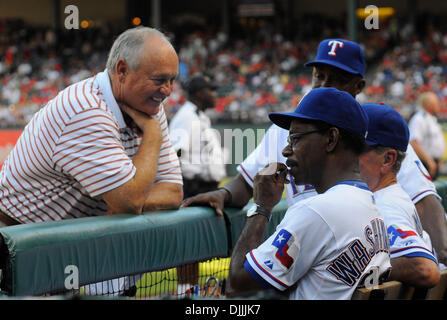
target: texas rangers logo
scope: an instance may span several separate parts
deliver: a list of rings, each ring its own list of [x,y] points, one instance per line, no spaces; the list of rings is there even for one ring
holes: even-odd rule
[[[329,41],[328,45],[332,48],[331,49],[328,53],[328,55],[332,56],[336,56],[336,50],[339,48],[343,48],[344,44],[343,42],[335,40],[331,40],[333,41]]]
[[[283,266],[284,266],[288,269],[291,267],[294,261],[293,257],[288,252],[290,248],[294,242],[294,238],[291,233],[284,229],[281,229],[278,233],[273,242],[272,245],[276,247],[277,249],[275,256]]]

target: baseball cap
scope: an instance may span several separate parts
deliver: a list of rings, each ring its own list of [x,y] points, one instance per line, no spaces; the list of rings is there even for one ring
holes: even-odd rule
[[[218,87],[215,83],[211,81],[209,77],[200,75],[196,75],[187,80],[184,86],[185,89],[188,93],[193,94],[198,91],[204,88],[210,88],[214,90]]]
[[[292,120],[297,119],[302,119],[319,120],[346,130],[362,137],[366,138],[368,131],[368,117],[365,111],[360,105],[349,93],[330,87],[314,88],[304,96],[296,108],[294,112],[286,113],[270,113],[269,117],[272,122],[282,128],[289,130]]]
[[[369,119],[369,123],[368,136],[366,140],[366,143],[371,146],[377,145],[381,145],[406,152],[409,141],[409,130],[406,122],[402,116],[398,112],[388,105],[380,103],[365,103],[360,104],[367,114]]]
[[[365,67],[365,59],[363,51],[360,46],[356,42],[340,39],[327,39],[320,42],[315,60],[312,61],[305,64],[305,66],[311,66],[319,63],[326,64],[336,67],[353,74],[358,74],[364,77]]]

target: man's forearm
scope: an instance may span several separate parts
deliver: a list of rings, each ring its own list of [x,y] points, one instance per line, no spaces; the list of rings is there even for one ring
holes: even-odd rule
[[[418,140],[411,140],[410,143],[418,157],[423,161],[427,163],[433,159],[424,151],[424,150]],[[429,169],[428,167],[427,169]]]
[[[249,184],[245,180],[241,174],[239,174],[230,180],[225,184],[225,188],[226,188],[230,191],[232,196],[231,203],[226,204],[226,206],[237,207],[241,208],[245,206],[253,196],[253,190]]]
[[[245,257],[248,252],[261,244],[267,223],[267,219],[261,215],[258,215],[248,218],[235,246],[231,258],[229,277],[229,285],[227,291],[228,296],[234,296],[244,291],[259,290],[260,286],[247,272],[244,267]]]
[[[182,185],[174,183],[164,182],[156,184],[152,187],[143,209],[143,212],[149,211],[160,210],[174,210],[178,209],[180,205],[183,198],[183,190]]]
[[[412,286],[427,288],[435,286],[439,280],[439,269],[435,262],[429,259],[420,257],[400,257],[391,259],[392,270],[389,279],[402,282]]]
[[[447,222],[444,210],[439,200],[433,195],[428,195],[418,202],[416,206],[421,222],[423,229],[429,234],[433,246],[438,256],[438,260],[442,263],[447,265]]]
[[[154,141],[149,134],[144,136],[138,151],[132,160],[136,170],[134,177],[119,187],[105,193],[102,196],[104,200],[109,206],[109,214],[128,213],[138,214],[142,212],[145,203],[149,195],[156,177],[159,153],[161,141]]]

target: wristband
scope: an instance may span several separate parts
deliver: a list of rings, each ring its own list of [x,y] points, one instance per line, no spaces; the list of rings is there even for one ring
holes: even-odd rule
[[[231,191],[226,187],[224,186],[217,189],[218,190],[225,190],[228,194],[229,195],[228,200],[225,200],[224,203],[226,205],[228,205],[232,203],[232,195]]]

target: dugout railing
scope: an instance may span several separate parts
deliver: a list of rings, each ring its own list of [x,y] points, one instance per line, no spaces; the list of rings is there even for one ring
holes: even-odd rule
[[[83,288],[103,281],[136,275],[136,282],[143,282],[149,293],[139,295],[144,298],[174,294],[177,279],[176,268],[183,265],[194,263],[202,263],[200,284],[202,288],[210,283],[206,280],[224,280],[228,273],[228,261],[233,247],[244,225],[249,204],[242,209],[229,208],[225,210],[225,217],[217,216],[213,209],[205,207],[193,207],[134,215],[125,214],[109,216],[83,218],[53,222],[46,222],[0,228],[0,245],[1,293],[8,296],[35,296],[70,293],[83,294]],[[275,208],[264,237],[271,235],[287,210],[287,203],[284,198]],[[446,209],[447,193],[447,181],[436,182],[436,187]],[[372,295],[370,291],[356,292],[353,299],[367,299],[378,296],[376,290]],[[172,285],[165,289],[148,290],[162,281],[171,281]],[[442,288],[437,288],[437,297],[445,297],[445,279]],[[418,296],[430,297],[430,291]],[[217,260],[225,260],[224,264],[217,264]],[[211,264],[216,270],[207,270]],[[77,284],[75,291],[71,286]]]

